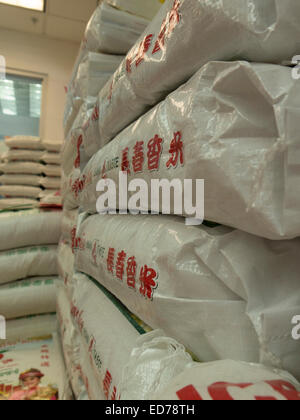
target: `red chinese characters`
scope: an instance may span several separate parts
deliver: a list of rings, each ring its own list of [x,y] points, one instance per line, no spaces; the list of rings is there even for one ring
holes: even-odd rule
[[[157,278],[157,274],[155,270],[146,265],[141,269],[140,276],[140,282],[141,286],[140,287],[140,291],[141,295],[151,300],[153,299],[153,295],[154,291],[157,287],[156,278]]]
[[[143,171],[143,166],[145,158],[144,155],[144,143],[143,141],[139,141],[135,144],[134,149],[134,153],[132,161],[134,174],[135,173],[138,173]]]
[[[123,281],[123,279],[125,268],[126,253],[123,251],[118,254],[116,266],[116,276],[119,280]]]
[[[107,369],[103,383],[103,386],[104,394],[107,400],[109,399],[109,395],[110,389],[112,382],[112,376],[111,374]]]
[[[150,48],[153,37],[153,34],[149,34],[151,35],[146,36],[142,42],[141,43],[139,47],[138,53],[136,59],[136,67],[138,67],[144,60],[145,55],[148,51]]]
[[[96,105],[95,107],[91,118],[93,122],[95,122],[99,120],[99,105]]]
[[[173,32],[176,27],[176,26],[180,21],[180,14],[179,12],[180,2],[179,0],[175,0],[173,6],[171,10],[168,14],[166,18],[163,22],[162,26],[153,50],[152,53],[153,54],[157,53],[158,51],[162,50],[165,45],[166,36],[170,36]]]
[[[136,279],[137,265],[135,257],[132,257],[128,259],[127,266],[127,284],[129,288],[131,288],[135,289],[136,283]]]
[[[175,169],[176,168],[178,164],[178,160],[182,166],[184,163],[184,155],[183,150],[182,133],[180,132],[176,132],[178,133],[174,133],[174,137],[171,143],[170,147],[169,152],[171,156],[169,160],[166,165],[169,169],[172,165]]]
[[[107,269],[110,273],[114,274],[114,264],[115,254],[115,250],[114,248],[110,248],[108,252],[107,263]]]
[[[158,170],[159,168],[160,157],[162,152],[162,147],[163,139],[161,138],[157,135],[155,135],[155,137],[150,140],[148,144],[148,151],[147,155],[148,159],[148,170],[151,171]]]
[[[77,143],[77,154],[74,164],[75,168],[79,168],[80,166],[80,148],[83,142],[83,137],[81,134],[78,138]]]
[[[122,151],[122,162],[121,166],[122,172],[127,172],[125,173],[130,174],[130,170],[129,153],[129,148],[127,148]]]

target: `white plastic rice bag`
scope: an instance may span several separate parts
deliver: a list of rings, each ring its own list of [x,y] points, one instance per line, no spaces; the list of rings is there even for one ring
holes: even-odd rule
[[[300,313],[300,284],[299,280],[300,262],[299,257],[300,239],[289,241],[271,241],[224,227],[187,227],[183,219],[164,216],[104,216],[96,215],[83,219],[77,230],[77,248],[75,254],[75,269],[94,278],[118,298],[131,311],[151,327],[163,329],[165,333],[182,343],[204,362],[223,359],[231,359],[257,363],[261,362],[288,371],[300,379],[300,367],[299,363],[300,343],[292,338],[292,318]]]
[[[42,154],[41,160],[47,164],[50,164],[61,165],[61,153],[55,152],[47,152]]]
[[[19,149],[10,149],[4,154],[3,158],[9,161],[33,161],[38,162],[42,160],[42,155],[43,157],[44,152],[40,150],[35,150],[23,149],[25,150]]]
[[[36,209],[31,210],[14,212],[5,212],[0,214],[0,230],[1,234],[0,247],[0,251],[9,250],[29,246],[49,244],[58,244],[61,232],[62,212],[54,211],[43,211]]]
[[[234,227],[270,239],[289,239],[300,236],[300,197],[299,164],[300,143],[298,133],[298,122],[300,114],[300,84],[291,77],[290,68],[268,64],[250,64],[246,62],[212,62],[203,67],[193,78],[156,107],[122,132],[109,144],[95,155],[84,169],[81,180],[80,204],[85,211],[96,212],[96,202],[101,193],[96,193],[96,187],[101,178],[107,177],[119,184],[119,171],[127,171],[129,181],[137,178],[147,181],[149,192],[152,180],[186,180],[204,179],[205,185],[204,203],[206,220]],[[170,214],[174,213],[173,203]],[[145,209],[150,209],[150,201]]]
[[[56,311],[56,296],[58,277],[35,277],[26,279],[3,286],[0,286],[0,311],[1,315],[8,319],[20,318],[29,315],[36,315],[52,313]]]
[[[53,339],[36,341],[28,341],[24,343],[5,347],[0,349],[0,400],[22,401],[27,401],[66,400],[70,398],[68,383],[57,337],[51,338]]]
[[[4,185],[23,185],[36,186],[40,186],[41,178],[41,177],[36,175],[14,174],[7,174],[9,175],[4,175],[0,176],[0,183]]]
[[[52,177],[49,176],[41,178],[40,183],[45,189],[54,189],[59,190],[61,187],[61,183],[62,181],[60,177]]]
[[[46,164],[43,169],[43,173],[48,177],[61,177],[62,173],[61,167],[60,165],[50,164]]]
[[[90,363],[88,354],[84,347],[83,341],[78,330],[74,325],[71,315],[71,303],[67,295],[61,287],[59,290],[57,302],[57,313],[61,335],[63,349],[68,373],[73,390],[77,400],[84,400],[88,399],[93,400],[104,400],[101,384],[98,384]]]
[[[43,149],[45,149],[49,152],[54,152],[58,153],[61,151],[62,145],[62,141],[56,140],[44,140],[46,139],[42,140]]]
[[[99,128],[100,132],[98,148],[110,141],[123,129],[187,80],[201,67],[212,60],[230,60],[238,58],[256,62],[282,63],[299,53],[300,35],[299,21],[300,15],[300,4],[298,0],[221,0],[212,2],[211,0],[168,0],[125,59],[113,77],[101,91],[99,97]]]
[[[84,182],[82,182],[80,169],[73,169],[69,177],[63,175],[62,180],[62,187],[63,205],[67,210],[71,210],[75,209],[79,207],[79,194],[83,187]]]
[[[46,245],[44,246],[36,246],[16,249],[14,250],[0,252],[0,284],[4,284],[30,277],[39,276],[52,276],[58,274],[57,267],[57,245]]]
[[[41,164],[36,162],[29,162],[21,161],[19,162],[9,162],[0,164],[0,171],[4,172],[6,174],[21,174],[36,175],[40,175],[42,174],[44,169],[44,165]]]
[[[19,210],[30,209],[37,208],[39,204],[38,200],[22,198],[13,198],[9,199],[0,199],[0,210],[6,211]]]
[[[291,375],[286,372],[270,369],[264,366],[244,363],[228,360],[204,364],[194,364],[167,385],[165,389],[161,392],[154,393],[151,399],[156,400],[174,401],[177,400],[189,401],[204,400],[223,401],[236,400],[249,401],[276,400],[281,401],[294,400],[292,401],[300,400],[300,384]]]
[[[79,209],[70,210],[64,209],[63,208],[62,225],[62,232],[61,239],[69,245],[73,247],[77,247],[75,242],[76,238],[77,222],[79,214]]]
[[[28,317],[12,320],[6,322],[6,340],[0,342],[0,348],[7,345],[16,343],[21,342],[24,340],[43,337],[47,337],[57,331],[57,319],[55,314],[46,315],[28,316]]]
[[[40,192],[41,192],[41,188],[32,186],[16,185],[11,185],[7,186],[3,185],[1,186],[0,184],[0,195],[2,196],[14,198],[15,197],[19,198],[23,197],[28,198],[35,198],[35,199],[39,198]]]
[[[103,288],[94,284],[92,280],[81,274],[75,274],[76,285],[73,297],[72,315],[80,331],[90,355],[90,360],[98,381],[101,385],[106,399],[113,400],[122,399],[121,388],[126,394],[125,398],[134,399],[138,393],[140,399],[145,399],[158,383],[167,383],[187,366],[191,359],[180,345],[173,340],[163,337],[161,333],[152,333],[141,338],[146,332],[147,328],[107,291]],[[139,361],[141,370],[137,369],[137,376],[134,381],[130,374],[130,367],[135,356]],[[145,367],[144,372],[152,373],[144,378],[141,374],[143,363]],[[137,382],[140,390],[134,388]],[[128,382],[126,387],[126,377],[128,377]]]
[[[44,148],[41,139],[38,137],[29,136],[25,136],[19,135],[21,136],[15,136],[10,138],[6,138],[5,141],[6,146],[11,149],[22,149],[39,150],[43,150]]]

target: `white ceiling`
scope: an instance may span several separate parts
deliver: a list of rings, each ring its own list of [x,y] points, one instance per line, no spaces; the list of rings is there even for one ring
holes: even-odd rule
[[[46,13],[36,12],[11,6],[0,4],[0,27],[20,31],[49,36],[49,37],[76,42],[81,42],[87,22],[98,4],[98,0],[46,0]]]

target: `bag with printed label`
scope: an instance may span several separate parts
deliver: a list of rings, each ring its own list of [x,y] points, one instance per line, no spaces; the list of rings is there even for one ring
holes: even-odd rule
[[[90,363],[88,354],[84,348],[83,341],[77,328],[75,328],[71,315],[71,303],[65,291],[61,288],[59,288],[57,303],[57,313],[61,335],[63,350],[69,377],[75,395],[77,400],[104,400],[103,391],[102,393],[101,385],[97,383],[96,377],[93,371]]]
[[[97,198],[101,195],[97,190],[97,184],[102,178],[112,179],[118,186],[120,170],[128,174],[128,184],[133,180],[145,180],[150,194],[152,184],[155,180],[180,181],[183,189],[186,180],[192,180],[194,194],[197,180],[204,180],[204,200],[197,192],[197,199],[204,207],[206,220],[237,228],[273,240],[290,239],[300,236],[300,203],[299,160],[300,144],[297,130],[300,108],[298,99],[300,86],[291,76],[291,68],[268,64],[250,64],[246,62],[212,62],[205,66],[189,81],[156,107],[122,132],[115,139],[92,158],[84,169],[81,179],[80,204],[83,210],[96,213]],[[175,203],[171,201],[171,215],[178,212],[174,204],[182,204],[181,215],[188,216],[182,196]],[[141,210],[150,210],[150,201],[147,196],[140,204]],[[127,197],[131,199],[134,193],[129,192]],[[158,211],[162,211],[162,202]]]
[[[14,212],[5,212],[0,214],[0,228],[1,234],[0,251],[15,249],[29,246],[49,244],[58,244],[61,233],[61,229],[62,213],[57,211],[43,211],[36,209],[31,210]]]
[[[236,230],[225,227],[187,227],[183,219],[165,216],[97,215],[83,218],[77,229],[77,248],[75,252],[75,269],[94,278],[118,298],[125,306],[153,329],[163,329],[165,333],[182,343],[202,361],[207,362],[223,359],[230,359],[265,364],[288,371],[300,379],[299,361],[300,341],[294,340],[292,334],[292,320],[300,311],[299,255],[300,238],[290,241],[270,241]]]
[[[70,210],[64,209],[63,208],[62,223],[62,230],[61,239],[69,245],[73,247],[76,246],[74,242],[76,238],[77,223],[79,214],[79,209]]]
[[[81,174],[80,169],[74,169],[69,176],[63,175],[62,180],[62,187],[63,205],[67,210],[71,210],[75,209],[79,207],[79,194],[83,187],[83,182],[81,178]]]
[[[188,401],[205,400],[222,401],[234,400],[251,401],[274,400],[285,401],[289,400],[296,401],[300,401],[300,385],[289,373],[267,368],[261,365],[247,364],[228,360],[204,364],[194,364],[176,378],[170,382],[162,392],[154,393],[151,399],[155,400],[176,401],[174,400]]]
[[[23,401],[41,401],[70,400],[70,393],[61,352],[57,337],[55,335],[52,339],[44,340],[28,341],[21,344],[8,346],[0,349],[0,400]]]
[[[22,149],[39,150],[43,150],[44,148],[41,140],[39,137],[27,136],[13,136],[15,137],[6,138],[5,141],[6,146],[11,149]]]
[[[300,30],[298,23],[300,16],[300,3],[296,0],[283,1],[279,0],[222,0],[215,2],[208,0],[167,0],[155,18],[136,43],[112,78],[101,91],[99,97],[99,124],[98,141],[88,153],[91,157],[97,150],[111,140],[122,130],[186,81],[204,65],[213,60],[223,60],[244,59],[248,61],[268,63],[280,63],[291,60],[299,51]]]
[[[0,287],[0,305],[1,315],[8,319],[20,318],[29,315],[36,315],[52,313],[56,311],[56,294],[58,278],[52,277],[36,277],[26,279]]]
[[[130,370],[128,364],[137,348],[143,342],[146,347],[148,342],[155,337],[152,333],[141,338],[147,331],[147,327],[127,310],[122,304],[103,288],[94,284],[92,280],[81,274],[75,274],[76,285],[72,302],[72,316],[85,342],[85,347],[89,353],[92,366],[98,382],[101,386],[106,400],[123,399],[119,391],[124,371]],[[165,337],[160,342],[160,352],[158,348],[150,352],[153,358],[149,360],[148,369],[150,373],[150,363],[153,367],[152,375],[144,377],[140,384],[139,396],[144,400],[150,391],[161,384],[166,384],[187,366],[191,359],[182,347],[173,340]],[[137,391],[132,388],[127,387],[126,392],[129,399],[133,399]],[[167,362],[172,358],[172,363]],[[156,358],[156,362],[152,361]]]
[[[5,284],[29,277],[40,276],[52,276],[58,274],[57,263],[57,245],[46,245],[44,246],[38,246],[15,249],[16,250],[4,251],[0,252],[0,268],[1,272],[0,277],[0,284]]]

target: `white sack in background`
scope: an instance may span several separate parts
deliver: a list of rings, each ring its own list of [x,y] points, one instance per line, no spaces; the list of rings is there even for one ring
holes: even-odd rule
[[[49,152],[54,152],[58,153],[61,151],[62,145],[62,141],[54,140],[42,140],[43,149],[45,149]]]
[[[194,400],[239,400],[243,401],[268,400],[277,400],[281,401],[292,400],[300,400],[300,384],[287,372],[270,369],[261,365],[249,364],[228,360],[204,364],[194,364],[175,379],[170,382],[162,392],[155,392],[152,396],[152,400],[161,400],[170,401],[183,400],[181,401]]]
[[[41,276],[52,276],[58,274],[57,263],[57,245],[38,246],[23,248],[7,251],[0,252],[0,284],[4,284],[30,277]]]
[[[290,61],[292,57],[299,53],[300,43],[300,28],[298,23],[300,18],[300,4],[298,0],[222,0],[215,2],[208,0],[168,0],[125,59],[113,77],[102,90],[99,95],[100,113],[99,127],[100,131],[98,149],[114,138],[118,133],[183,83],[204,65],[212,60],[222,60],[243,59],[256,62],[281,63],[286,60]],[[95,148],[90,155],[94,154]]]
[[[44,165],[36,162],[25,162],[22,161],[18,162],[9,162],[0,164],[0,171],[4,172],[6,174],[21,174],[36,175],[40,175],[42,174],[44,169]]]
[[[10,346],[0,349],[1,358],[0,363],[0,370],[1,374],[0,381],[0,399],[15,400],[15,401],[28,400],[38,401],[53,400],[69,400],[71,397],[65,369],[58,339],[55,335],[52,339],[31,341]],[[43,376],[36,387],[26,385],[20,378],[22,374],[26,374],[33,369]]]
[[[61,167],[60,165],[50,164],[46,164],[43,169],[43,173],[48,177],[61,177],[62,173]]]
[[[36,245],[53,244],[58,244],[61,233],[62,212],[54,211],[43,211],[36,209],[32,210],[15,212],[7,212],[0,214],[0,230],[1,234],[0,247],[0,251],[8,250],[30,246]]]
[[[59,279],[56,277],[36,277],[34,278],[30,278],[13,283],[4,286],[0,286],[0,313],[7,319],[21,318],[30,315],[36,315],[52,313],[56,312],[56,299],[57,287],[56,283]]]
[[[4,185],[23,185],[36,186],[40,186],[41,184],[41,177],[36,175],[31,175],[19,174],[13,175],[15,174],[7,174],[9,175],[4,175],[0,176],[0,183]]]
[[[300,313],[300,284],[299,280],[300,262],[299,257],[300,239],[289,241],[269,241],[240,231],[222,227],[187,227],[182,218],[162,216],[104,216],[96,215],[83,219],[77,231],[78,247],[75,252],[75,269],[91,276],[121,300],[126,307],[151,327],[163,329],[167,335],[175,338],[189,349],[202,361],[207,362],[226,358],[256,363],[261,362],[289,371],[300,378],[299,362],[300,342],[292,339],[292,318]]]
[[[118,184],[120,170],[128,171],[128,182],[137,177],[144,179],[150,188],[151,179],[183,180],[188,179],[205,179],[205,219],[240,229],[270,239],[289,239],[300,236],[300,196],[299,161],[300,145],[298,133],[300,83],[292,78],[290,68],[268,64],[250,64],[246,62],[213,62],[206,65],[188,82],[172,94],[168,98],[121,133],[90,160],[82,175],[83,190],[80,195],[81,206],[85,211],[96,212],[96,199],[101,194],[96,192],[96,185],[104,175]],[[172,204],[170,212],[175,212]]]
[[[27,198],[35,198],[35,199],[39,198],[40,192],[41,192],[41,188],[32,186],[16,185],[11,185],[7,186],[3,185],[0,185],[0,194],[1,196],[10,197],[15,198],[13,197],[20,198],[24,197]]]
[[[40,183],[45,189],[53,189],[60,190],[62,181],[60,177],[43,177],[45,178],[41,178]]]
[[[47,164],[50,164],[61,165],[61,153],[55,152],[48,152],[42,154],[41,160]]]
[[[71,96],[67,96],[64,114],[64,121],[63,123],[65,140],[70,136],[70,131],[75,123],[79,113],[85,108],[84,113],[85,116],[86,110],[93,108],[97,98],[91,97],[84,98],[83,102],[82,104],[82,99],[78,100],[78,98],[72,98]],[[84,124],[84,119],[83,121],[81,124]]]
[[[6,334],[7,340],[1,341],[0,348],[6,345],[11,344],[25,340],[35,338],[46,337],[53,334],[57,329],[57,319],[55,314],[49,314],[51,315],[46,315],[30,316],[14,320],[10,320],[6,322]]]
[[[38,162],[42,160],[42,155],[43,157],[44,152],[39,150],[29,150],[23,149],[25,150],[19,149],[10,149],[4,154],[5,155],[1,157],[9,161],[33,161]]]
[[[40,205],[39,204],[38,200],[22,198],[14,198],[10,199],[0,199],[0,210],[10,210],[8,211],[16,210],[31,209],[36,208]]]
[[[74,267],[75,257],[73,251],[71,247],[67,242],[61,241],[58,248],[58,273],[61,279],[63,280],[66,291],[69,297],[71,297],[73,293],[74,289],[74,283],[73,279],[74,273]]]
[[[41,139],[37,137],[27,136],[13,136],[15,137],[7,138],[5,139],[5,143],[8,148],[13,149],[26,149],[39,150],[43,150],[44,148]]]

